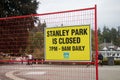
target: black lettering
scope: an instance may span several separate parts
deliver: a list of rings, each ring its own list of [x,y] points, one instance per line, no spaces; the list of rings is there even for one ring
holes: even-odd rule
[[[69,30],[66,30],[66,36],[68,36],[69,32]]]
[[[57,44],[57,38],[53,38],[52,41],[53,44]]]
[[[47,31],[47,37],[49,37],[49,31]]]
[[[79,44],[80,42],[80,37],[72,37],[68,38],[59,38],[59,44]]]
[[[59,44],[60,44],[64,43],[62,42],[63,40],[62,39],[64,38],[59,38]]]
[[[72,51],[84,51],[85,47],[86,46],[72,46]]]
[[[84,29],[79,29],[79,34],[77,35],[84,35],[83,30]]]
[[[84,35],[87,35],[87,29],[88,28],[84,29]]]
[[[62,46],[61,49],[62,47],[62,51],[71,51],[71,46]]]
[[[74,35],[87,35],[87,28],[83,29],[73,29],[72,28],[71,33],[72,37]]]
[[[60,36],[68,36],[69,32],[69,30],[53,30],[51,31],[47,31],[47,37],[50,37],[55,36],[53,37]]]
[[[72,29],[71,31],[71,35],[74,35],[75,31],[75,29]]]
[[[49,49],[49,51],[58,51],[58,47],[56,46],[50,46]]]
[[[54,36],[61,36],[61,32],[62,31],[58,30],[55,32],[55,31],[53,32],[57,34],[53,35]]]

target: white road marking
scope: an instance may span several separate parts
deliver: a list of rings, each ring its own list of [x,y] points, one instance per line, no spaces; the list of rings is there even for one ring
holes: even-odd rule
[[[19,71],[17,70],[13,71],[11,71],[6,73],[5,75],[9,78],[15,80],[26,80],[21,78],[20,78],[13,75],[14,72]]]
[[[33,72],[29,72],[24,75],[43,75],[47,73],[45,72],[37,72],[33,71],[35,72],[31,71]]]
[[[88,70],[88,71],[92,69],[93,68],[94,71],[95,69],[94,65],[93,67],[89,67],[84,66],[80,67],[54,67],[56,66],[52,67],[54,66],[48,67],[39,66],[35,67],[34,66],[32,67],[24,67],[26,66],[22,67],[16,67],[12,66],[14,67],[6,67],[8,68],[4,67],[6,69],[13,69],[15,70],[6,73],[5,75],[10,78],[14,80],[25,80],[27,79],[23,79],[18,77],[14,75],[15,72],[23,70],[70,70],[68,69],[73,70],[80,70],[84,71]],[[117,66],[112,67],[104,66],[103,67],[99,67],[100,72],[101,71],[105,70],[104,71],[108,70],[111,71],[111,70],[114,71],[120,71],[119,67]],[[29,71],[24,75],[43,75],[47,73],[46,71]]]

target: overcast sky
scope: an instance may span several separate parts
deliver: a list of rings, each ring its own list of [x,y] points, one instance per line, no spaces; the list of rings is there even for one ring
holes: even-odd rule
[[[116,27],[120,26],[120,0],[38,0],[42,3],[39,6],[39,8],[37,12],[38,14],[42,13],[51,12],[59,11],[78,9],[92,7],[94,7],[95,4],[97,4],[98,16],[98,27],[103,27],[104,25],[110,27],[110,28],[113,27],[118,28]]]

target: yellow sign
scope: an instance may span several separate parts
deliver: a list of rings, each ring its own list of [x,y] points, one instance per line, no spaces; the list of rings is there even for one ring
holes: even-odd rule
[[[67,26],[63,27],[47,28],[45,30],[45,59],[48,60],[54,60],[59,61],[57,60],[70,61],[90,61],[91,59],[91,53],[90,55],[91,51],[91,40],[90,33],[91,35],[90,27],[89,25],[85,25],[83,26]]]

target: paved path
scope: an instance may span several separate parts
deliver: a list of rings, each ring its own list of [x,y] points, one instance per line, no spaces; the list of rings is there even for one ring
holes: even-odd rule
[[[102,66],[104,67],[99,67],[99,80],[120,80],[120,66]]]
[[[0,66],[0,80],[95,80],[95,67],[93,66],[85,67],[87,66],[73,65],[29,65],[31,66],[27,65],[2,65],[4,66]],[[120,75],[119,77],[120,71],[120,66],[105,66],[101,67],[100,65],[99,70],[99,80],[120,80]]]

